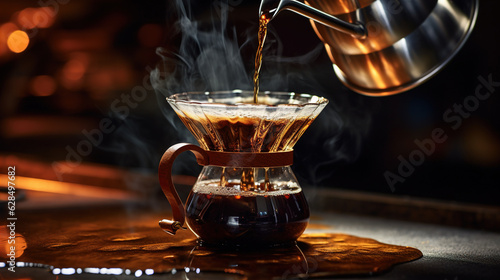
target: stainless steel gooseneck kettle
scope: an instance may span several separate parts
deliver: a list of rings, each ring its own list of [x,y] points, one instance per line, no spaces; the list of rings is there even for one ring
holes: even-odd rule
[[[385,96],[408,90],[422,83],[434,75],[447,64],[464,44],[473,29],[478,13],[478,0],[308,0],[304,3],[293,0],[262,0],[260,7],[260,15],[266,14],[272,20],[281,10],[290,10],[311,19],[311,23],[318,37],[324,42],[326,50],[333,64],[334,71],[338,77],[346,86],[359,93],[372,96]]]

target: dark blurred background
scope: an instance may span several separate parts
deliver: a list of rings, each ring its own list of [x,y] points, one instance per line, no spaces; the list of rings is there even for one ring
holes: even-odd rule
[[[149,81],[149,72],[163,62],[155,49],[160,46],[174,57],[183,39],[176,28],[179,17],[173,1],[104,1],[52,0],[44,7],[37,1],[20,0],[0,2],[0,152],[5,165],[14,156],[51,167],[57,178],[63,180],[82,165],[110,166],[154,174],[163,151],[172,144],[186,140],[185,129],[174,127],[163,114],[170,110],[164,99],[153,90]],[[450,64],[428,82],[412,90],[395,96],[380,98],[362,96],[347,89],[336,78],[327,55],[307,20],[295,14],[284,12],[271,22],[262,70],[262,89],[313,93],[327,97],[331,102],[295,147],[294,171],[305,188],[324,187],[380,193],[401,197],[409,196],[494,205],[500,205],[500,87],[493,88],[491,96],[479,104],[454,130],[442,114],[475,93],[480,77],[500,81],[500,45],[497,13],[500,3],[494,0],[482,0],[480,4],[478,22],[467,43]],[[221,26],[221,12],[227,12],[227,37],[239,44],[249,83],[239,87],[249,90],[256,47],[258,1],[189,1],[192,6],[188,13],[202,31]],[[398,169],[403,159],[408,160],[418,147],[414,141],[431,138],[433,129],[443,129],[448,138],[402,177]],[[199,169],[192,158],[176,165],[176,173],[195,176]],[[387,182],[387,172],[400,176],[396,181]],[[20,169],[19,176],[29,171]],[[277,84],[277,76],[283,77]],[[187,91],[199,88],[183,88]]]

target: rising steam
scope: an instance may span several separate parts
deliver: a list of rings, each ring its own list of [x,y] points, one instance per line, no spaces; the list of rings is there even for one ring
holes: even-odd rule
[[[176,15],[179,19],[170,27],[182,38],[177,51],[161,47],[157,48],[157,53],[162,59],[162,65],[151,72],[151,80],[157,94],[163,113],[174,127],[178,128],[175,115],[165,102],[165,98],[173,94],[188,91],[211,91],[237,89],[251,89],[251,81],[242,59],[237,41],[236,30],[226,31],[227,19],[227,10],[222,6],[216,6],[222,9],[218,18],[214,12],[208,29],[206,25],[192,19],[190,1],[175,0]]]
[[[204,13],[204,20],[196,20],[190,5],[201,1],[171,0],[176,20],[166,28],[175,33],[171,41],[178,42],[173,46],[161,47],[156,50],[161,59],[161,64],[151,72],[151,81],[156,92],[159,104],[164,115],[177,132],[179,141],[196,142],[164,99],[175,93],[190,91],[208,91],[242,89],[250,91],[253,87],[252,81],[254,56],[257,45],[258,12],[255,6],[255,20],[244,30],[228,27],[228,13],[238,13],[240,7],[232,7],[228,5],[210,5]],[[270,23],[268,36],[264,51],[261,75],[261,90],[304,92],[324,96],[330,99],[330,103],[301,139],[296,147],[296,156],[294,165],[297,175],[317,184],[330,175],[336,164],[353,162],[360,154],[363,139],[370,125],[370,117],[359,103],[360,96],[345,97],[347,90],[338,83],[332,85],[331,80],[336,80],[330,63],[321,44],[306,54],[296,57],[282,57],[282,49],[294,46],[283,46]],[[323,59],[324,71],[330,77],[326,85],[317,76],[318,68],[316,64],[319,59]],[[358,106],[357,108],[345,109],[350,106]]]

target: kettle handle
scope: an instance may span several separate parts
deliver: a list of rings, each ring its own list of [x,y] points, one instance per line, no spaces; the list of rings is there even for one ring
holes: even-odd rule
[[[362,23],[350,23],[342,20],[334,16],[314,8],[301,2],[294,0],[261,0],[259,11],[259,17],[266,13],[271,16],[270,21],[282,10],[289,10],[299,14],[324,25],[337,30],[351,35],[359,39],[364,39],[367,35],[367,31],[365,27]]]
[[[194,154],[199,165],[208,165],[208,157],[206,151],[197,145],[186,143],[180,143],[172,146],[163,154],[159,164],[158,173],[160,185],[163,192],[171,206],[173,214],[173,220],[164,219],[159,222],[159,226],[166,232],[172,235],[174,235],[179,228],[186,229],[184,226],[185,220],[185,211],[184,206],[176,190],[172,180],[172,167],[176,157],[183,152],[190,151]]]

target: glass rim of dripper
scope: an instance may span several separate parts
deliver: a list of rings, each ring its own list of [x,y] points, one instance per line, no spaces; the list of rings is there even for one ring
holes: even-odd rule
[[[328,99],[314,94],[279,91],[263,91],[259,92],[259,99],[268,98],[272,95],[279,96],[288,96],[293,98],[284,99],[281,101],[290,100],[296,101],[292,103],[281,102],[273,104],[263,103],[253,103],[253,96],[254,92],[250,90],[244,90],[237,89],[233,90],[213,91],[189,91],[172,94],[165,99],[170,103],[177,103],[196,104],[210,106],[265,106],[269,107],[288,106],[294,106],[298,107],[326,105],[329,101]],[[214,102],[202,100],[190,100],[180,99],[182,96],[187,97],[188,95],[195,96],[202,96],[215,95],[218,94],[232,94],[241,95],[235,97],[241,97],[242,94],[248,95],[250,102],[236,102],[232,103],[218,102]],[[308,101],[301,102],[300,98],[308,99]]]

